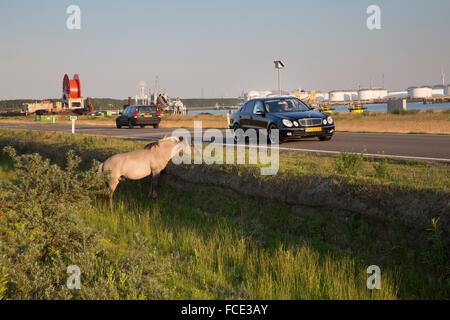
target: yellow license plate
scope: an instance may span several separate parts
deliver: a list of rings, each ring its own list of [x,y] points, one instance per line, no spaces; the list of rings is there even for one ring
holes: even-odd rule
[[[152,117],[152,115],[144,115],[144,117]]]
[[[306,128],[306,132],[318,132],[322,131],[322,128],[320,127],[312,127],[310,128]]]

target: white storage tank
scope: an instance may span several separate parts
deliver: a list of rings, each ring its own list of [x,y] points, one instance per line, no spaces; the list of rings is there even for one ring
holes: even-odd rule
[[[356,91],[345,91],[344,94],[344,99],[345,101],[356,100],[358,99],[358,92]]]
[[[360,89],[358,92],[358,99],[361,100],[369,100],[373,99],[373,90],[371,89]]]
[[[436,85],[432,87],[432,96],[435,97],[439,97],[445,95],[445,87],[442,85]]]
[[[345,100],[345,91],[336,90],[334,91],[329,92],[329,101],[334,102],[346,101]]]
[[[412,87],[408,88],[408,96],[411,98],[423,98],[432,97],[432,88],[430,87],[424,86],[422,87]]]
[[[446,96],[450,96],[450,84],[446,86],[445,90],[445,94]]]

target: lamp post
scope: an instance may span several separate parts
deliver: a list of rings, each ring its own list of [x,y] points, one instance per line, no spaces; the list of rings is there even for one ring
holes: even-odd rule
[[[278,86],[279,94],[281,97],[281,84],[280,69],[281,69],[285,67],[284,63],[280,60],[276,60],[274,61],[275,67],[278,71]]]

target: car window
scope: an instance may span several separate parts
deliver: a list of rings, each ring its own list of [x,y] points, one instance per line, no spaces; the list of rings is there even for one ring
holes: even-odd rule
[[[128,111],[127,116],[133,116],[135,112],[136,107],[134,105],[133,107],[129,107],[130,109]]]
[[[247,105],[244,105],[243,109],[243,113],[252,113],[253,109],[253,108],[255,101],[250,101],[245,104]]]
[[[139,113],[152,113],[156,112],[156,108],[153,106],[139,106]]]
[[[280,99],[266,100],[265,102],[266,108],[268,112],[294,112],[307,111],[311,110],[304,103],[297,99],[291,98],[293,99]]]
[[[131,107],[127,107],[127,109],[126,107],[122,114],[126,116],[128,115]]]
[[[255,114],[259,112],[266,112],[266,111],[263,104],[260,100],[257,100],[255,103],[253,110],[253,114]]]

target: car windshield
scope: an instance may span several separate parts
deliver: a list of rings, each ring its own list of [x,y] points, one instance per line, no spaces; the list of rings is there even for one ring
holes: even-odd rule
[[[139,106],[139,113],[151,113],[156,111],[155,107],[151,106]]]
[[[265,100],[265,105],[268,113],[277,112],[295,112],[310,111],[311,109],[307,107],[304,103],[299,100],[294,98],[290,99],[286,99],[281,99]]]

